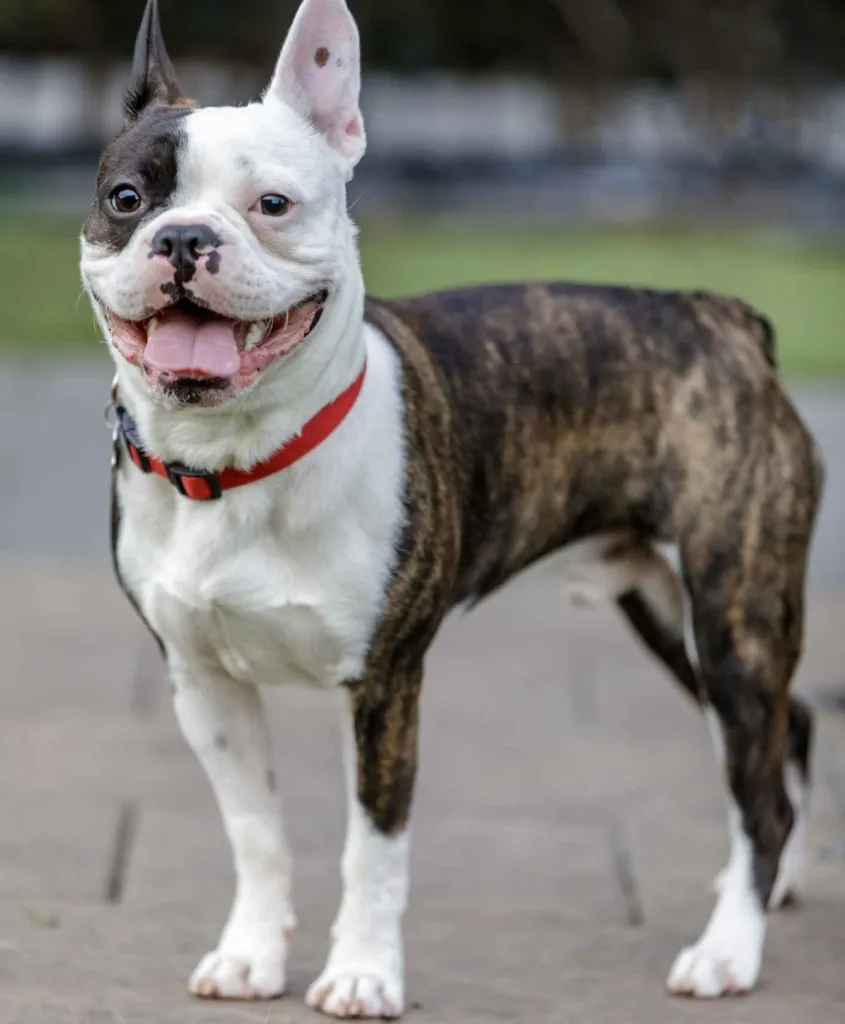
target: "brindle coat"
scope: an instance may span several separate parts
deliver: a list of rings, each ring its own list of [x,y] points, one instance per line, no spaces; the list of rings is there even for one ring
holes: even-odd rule
[[[779,856],[793,819],[781,772],[790,740],[793,758],[807,771],[810,736],[810,713],[787,695],[802,643],[805,562],[824,479],[817,448],[776,378],[772,332],[768,322],[742,303],[708,294],[554,284],[461,289],[402,301],[368,303],[367,318],[387,335],[400,356],[403,373],[407,518],[385,612],[372,639],[365,676],[352,682],[359,758],[358,795],[379,828],[389,833],[403,826],[409,813],[415,770],[419,697],[424,655],[446,612],[457,602],[475,602],[545,554],[588,535],[622,528],[641,540],[677,543],[692,607],[700,670],[692,669],[682,640],[661,623],[637,590],[618,602],[631,624],[692,695],[715,708],[725,730],[728,780],[754,846],[756,883],[764,903],[774,883]]]

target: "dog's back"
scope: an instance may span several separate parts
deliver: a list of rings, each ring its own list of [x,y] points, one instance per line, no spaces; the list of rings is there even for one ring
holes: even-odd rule
[[[709,508],[723,516],[725,481],[742,481],[730,504],[752,501],[765,488],[756,466],[791,452],[808,504],[816,503],[815,448],[776,379],[773,334],[767,321],[743,302],[709,294],[566,284],[533,284],[468,288],[390,302],[370,302],[367,316],[389,335],[409,366],[426,355],[440,387],[423,389],[419,402],[442,402],[449,459],[437,461],[457,493],[460,568],[456,599],[478,598],[496,587],[514,572],[552,550],[589,534],[629,527],[650,538],[679,540]]]

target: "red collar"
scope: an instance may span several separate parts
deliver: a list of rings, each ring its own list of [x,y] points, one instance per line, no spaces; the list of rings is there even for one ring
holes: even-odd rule
[[[130,457],[136,466],[146,473],[153,473],[168,480],[184,496],[197,501],[213,500],[221,497],[223,491],[242,486],[282,471],[312,451],[336,429],[352,409],[361,391],[366,373],[366,362],[359,375],[348,388],[327,405],[305,424],[300,433],[288,441],[269,457],[245,471],[229,467],[216,472],[196,470],[177,462],[165,462],[145,452],[134,421],[127,409],[119,401],[114,406],[116,417],[116,434],[123,437]]]

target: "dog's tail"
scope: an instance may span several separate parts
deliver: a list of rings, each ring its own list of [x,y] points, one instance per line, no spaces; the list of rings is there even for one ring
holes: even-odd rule
[[[751,307],[746,307],[746,327],[758,342],[766,359],[773,369],[777,369],[777,363],[775,341],[775,331],[771,322],[768,318]]]
[[[773,369],[778,370],[777,362],[774,327],[768,318],[746,302],[737,299],[729,300],[725,311],[732,322],[756,341],[765,359]]]
[[[777,363],[774,326],[767,317],[743,300],[708,292],[695,292],[692,296],[699,318],[704,319],[712,329],[717,331],[728,324],[754,339],[767,362],[773,369],[777,370]]]

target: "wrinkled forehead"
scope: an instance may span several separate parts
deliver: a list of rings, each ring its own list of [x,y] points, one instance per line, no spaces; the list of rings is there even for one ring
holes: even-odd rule
[[[180,189],[188,199],[188,193],[217,192],[223,199],[256,189],[281,191],[298,201],[306,200],[321,190],[322,185],[333,178],[334,163],[323,140],[315,130],[289,107],[280,103],[256,103],[243,107],[214,107],[196,110],[185,121],[185,144],[180,154]]]
[[[102,156],[98,174],[96,195],[83,230],[83,235],[88,242],[115,251],[123,249],[130,241],[138,224],[133,218],[115,218],[108,208],[108,196],[117,185],[126,184],[143,190],[148,212],[139,223],[144,223],[170,204],[178,187],[180,153],[184,150],[187,138],[185,127],[190,112],[186,107],[174,108],[155,108],[144,113],[136,122],[109,145]]]

